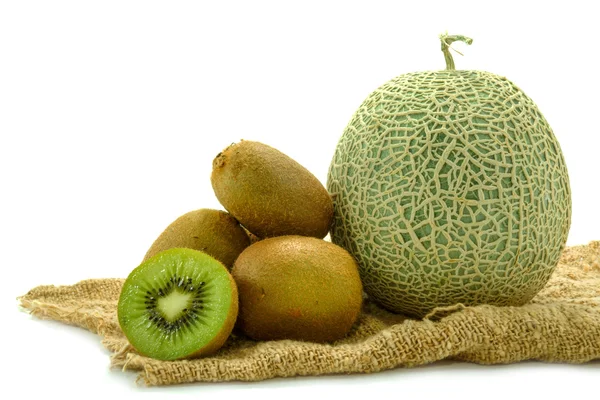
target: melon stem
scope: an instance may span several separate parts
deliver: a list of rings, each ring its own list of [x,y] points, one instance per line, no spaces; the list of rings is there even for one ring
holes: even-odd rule
[[[441,49],[444,55],[446,63],[446,70],[455,70],[455,66],[453,58],[450,52],[451,44],[456,41],[461,41],[469,45],[472,43],[473,39],[462,35],[449,35],[446,33],[439,36],[441,43]],[[462,54],[458,50],[457,53]]]

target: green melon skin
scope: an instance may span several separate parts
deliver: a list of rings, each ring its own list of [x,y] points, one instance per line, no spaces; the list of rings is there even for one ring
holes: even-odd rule
[[[390,311],[421,317],[436,308],[461,303],[465,305],[491,304],[501,306],[519,306],[531,300],[549,280],[566,242],[571,221],[571,193],[566,165],[559,145],[548,123],[531,99],[506,78],[488,72],[459,70],[444,70],[404,74],[389,81],[370,94],[350,120],[338,144],[328,172],[327,188],[334,198],[334,219],[331,230],[332,241],[349,251],[357,260],[365,291],[371,298]]]

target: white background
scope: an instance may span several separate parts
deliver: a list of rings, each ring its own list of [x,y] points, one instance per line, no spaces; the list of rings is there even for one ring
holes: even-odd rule
[[[573,220],[568,245],[583,244],[600,237],[600,213],[598,205],[600,79],[598,57],[597,11],[587,2],[500,2],[302,1],[294,2],[106,1],[55,1],[4,1],[0,3],[0,238],[4,284],[2,294],[3,391],[17,390],[20,397],[58,395],[67,398],[184,394],[192,396],[299,397],[371,397],[382,392],[405,398],[552,398],[583,398],[583,393],[597,393],[600,371],[600,361],[578,366],[529,362],[503,366],[442,363],[415,369],[400,369],[373,375],[280,379],[260,383],[198,384],[164,388],[136,387],[134,373],[109,369],[109,355],[96,336],[84,330],[35,319],[18,309],[16,297],[41,284],[71,284],[86,278],[125,277],[138,264],[151,242],[177,216],[199,207],[220,208],[209,182],[212,158],[224,147],[241,139],[262,141],[297,159],[323,182],[338,139],[355,109],[372,90],[398,74],[445,67],[437,35],[445,31],[474,37],[473,46],[455,45],[465,56],[454,55],[457,68],[485,70],[507,76],[534,99],[554,130],[566,157],[573,193]]]

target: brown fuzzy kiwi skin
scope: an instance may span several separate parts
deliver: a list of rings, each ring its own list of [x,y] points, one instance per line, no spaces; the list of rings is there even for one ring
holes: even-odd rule
[[[188,358],[195,358],[207,356],[216,353],[225,343],[230,336],[235,326],[239,311],[239,295],[236,282],[231,275],[229,275],[232,291],[230,308],[229,309],[228,315],[218,335],[217,335],[207,344],[201,349],[189,356]]]
[[[237,284],[239,293],[239,308],[237,330],[254,340],[277,340],[288,339],[315,342],[332,342],[343,338],[350,330],[359,316],[362,305],[362,285],[355,260],[347,251],[330,242],[316,238],[292,235],[264,239],[249,246],[237,259],[231,273]]]
[[[142,262],[167,249],[179,247],[202,251],[215,258],[226,266],[230,270],[236,258],[251,242],[246,232],[234,217],[225,211],[213,209],[204,208],[185,213],[174,221],[161,233],[148,250]]]
[[[222,205],[251,232],[260,238],[288,235],[298,235],[324,238],[328,233],[333,217],[333,201],[323,184],[309,171],[293,159],[276,149],[259,142],[242,140],[231,145],[218,154],[213,161],[211,183],[216,196]]]

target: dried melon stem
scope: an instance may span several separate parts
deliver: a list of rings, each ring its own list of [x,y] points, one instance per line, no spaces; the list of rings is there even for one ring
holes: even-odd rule
[[[450,52],[451,44],[456,41],[461,41],[469,45],[472,44],[473,39],[462,35],[449,35],[446,33],[440,35],[441,45],[441,49],[444,54],[445,59],[446,63],[446,70],[455,70],[455,66],[453,58]],[[462,55],[461,53],[454,49],[453,50]]]

